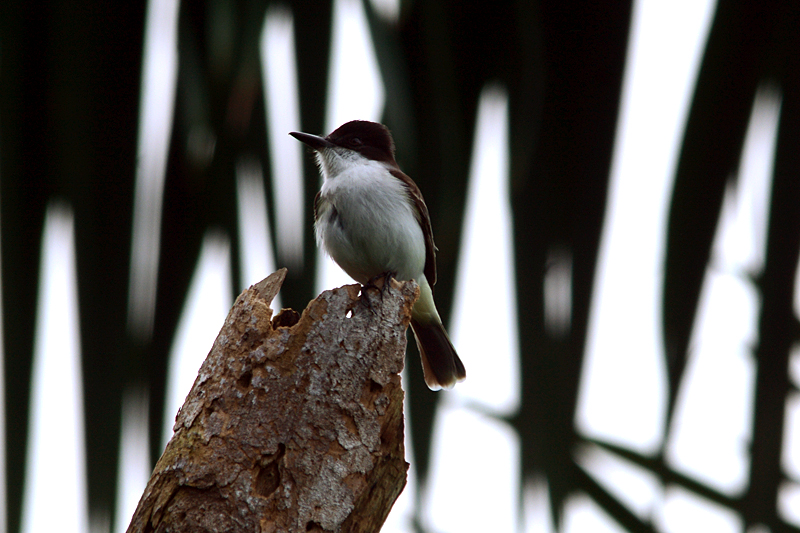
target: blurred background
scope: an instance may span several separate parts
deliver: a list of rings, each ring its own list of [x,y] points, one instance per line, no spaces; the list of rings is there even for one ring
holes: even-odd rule
[[[287,134],[292,130],[325,134],[352,118],[384,122],[394,133],[399,165],[419,184],[430,210],[438,252],[437,303],[469,375],[453,392],[428,392],[412,341],[404,374],[410,478],[383,532],[800,532],[800,3],[777,0],[641,0],[607,3],[541,0],[478,2],[394,0],[273,1],[261,0],[4,1],[0,6],[0,258],[2,327],[0,397],[0,531],[124,532],[154,464],[170,437],[173,420],[237,293],[280,267],[289,268],[278,304],[300,310],[319,292],[351,281],[315,249],[312,202],[321,182],[311,154]]]

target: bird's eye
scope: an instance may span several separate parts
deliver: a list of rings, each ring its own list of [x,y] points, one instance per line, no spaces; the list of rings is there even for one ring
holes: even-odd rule
[[[351,144],[354,146],[359,146],[363,145],[363,143],[360,138],[356,137],[351,140]]]

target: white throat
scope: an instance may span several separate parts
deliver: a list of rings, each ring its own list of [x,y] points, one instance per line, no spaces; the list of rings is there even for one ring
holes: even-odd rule
[[[366,158],[359,153],[355,151],[344,148],[335,147],[316,152],[317,163],[325,180],[333,179],[340,175],[360,166],[368,165],[375,162]]]

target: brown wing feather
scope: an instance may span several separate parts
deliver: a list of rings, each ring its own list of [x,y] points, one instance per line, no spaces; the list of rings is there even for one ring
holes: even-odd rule
[[[415,215],[422,229],[425,240],[426,254],[425,266],[423,271],[426,278],[431,287],[436,283],[436,262],[435,253],[436,249],[433,236],[428,210],[421,193],[418,187],[411,178],[398,169],[389,169],[390,173],[404,184],[408,192],[409,197],[412,201],[415,208]]]

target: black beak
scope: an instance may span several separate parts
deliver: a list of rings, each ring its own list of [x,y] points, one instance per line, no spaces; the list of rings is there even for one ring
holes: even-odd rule
[[[289,134],[298,140],[306,144],[317,151],[335,146],[325,138],[310,134],[299,132],[290,132]]]

